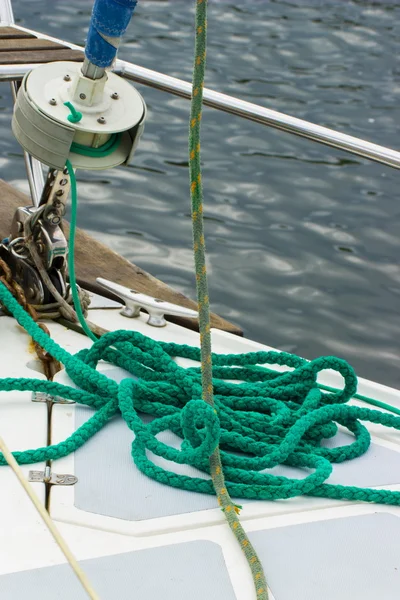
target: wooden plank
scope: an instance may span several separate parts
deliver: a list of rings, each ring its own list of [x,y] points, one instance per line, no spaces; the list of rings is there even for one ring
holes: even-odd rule
[[[8,27],[0,26],[0,39],[6,38],[11,39],[16,39],[21,38],[19,39],[28,38],[35,38],[35,36],[31,34],[17,29],[13,27]]]
[[[76,240],[76,267],[78,282],[87,289],[104,295],[108,295],[96,282],[96,277],[100,276],[148,295],[183,306],[197,310],[196,303],[181,294],[108,248],[85,232],[78,229]],[[12,220],[15,210],[19,206],[27,206],[32,204],[28,197],[0,179],[0,240],[9,235]],[[224,330],[242,336],[241,328],[212,313],[211,326],[215,328]],[[192,329],[198,329],[198,324],[196,320],[177,317],[168,317],[168,320]],[[66,235],[68,235],[68,224],[65,224]]]
[[[51,49],[47,50],[23,51],[0,52],[0,65],[9,64],[23,64],[44,63],[58,61],[74,61],[76,62],[83,61],[83,53],[79,51],[68,49]]]
[[[34,51],[52,49],[66,49],[67,47],[55,42],[49,40],[36,38],[19,39],[4,39],[0,38],[0,52],[11,51]]]

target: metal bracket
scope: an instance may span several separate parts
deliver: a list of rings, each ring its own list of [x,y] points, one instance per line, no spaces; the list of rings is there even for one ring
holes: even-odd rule
[[[121,311],[122,315],[132,318],[140,316],[140,309],[144,308],[149,314],[148,324],[157,327],[162,327],[168,325],[164,315],[172,315],[196,319],[199,315],[196,311],[168,302],[157,299],[147,295],[125,287],[121,285],[102,278],[97,278],[96,281],[105,288],[120,298],[126,306]]]
[[[31,402],[37,402],[57,404],[75,404],[75,401],[62,398],[63,397],[49,395],[43,392],[32,392]]]
[[[52,472],[49,466],[47,466],[44,471],[29,471],[28,478],[28,482],[44,483],[54,485],[59,485],[66,486],[75,485],[78,480],[76,476],[68,474],[57,474]]]

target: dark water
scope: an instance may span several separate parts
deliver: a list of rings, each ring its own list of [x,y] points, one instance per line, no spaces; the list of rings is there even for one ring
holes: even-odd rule
[[[399,172],[206,108],[203,123],[203,152],[207,239],[212,309],[242,325],[248,337],[312,358],[322,354],[336,354],[349,360],[361,375],[392,385],[399,385],[400,281],[400,233]],[[208,87],[388,146],[399,147],[400,89],[400,3],[380,1],[273,1],[217,2],[209,1]],[[188,189],[187,144],[188,102],[151,89],[140,88],[150,109],[145,134],[131,169],[80,174],[80,226],[156,276],[189,295],[195,296]],[[140,1],[120,57],[186,80],[191,78],[193,35],[193,4],[190,0]],[[84,42],[92,0],[14,0],[14,10],[20,24],[78,43]],[[11,98],[7,84],[2,84],[0,102],[0,176],[26,190],[22,154],[10,132]]]

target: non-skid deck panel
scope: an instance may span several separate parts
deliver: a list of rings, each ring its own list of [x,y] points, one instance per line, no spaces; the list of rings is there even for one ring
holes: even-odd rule
[[[236,600],[220,546],[208,541],[196,541],[187,543],[179,544],[81,561],[81,565],[99,596],[104,600],[131,600],[135,598],[152,600],[158,598],[165,600],[200,600],[216,598],[220,600]],[[0,576],[0,600],[13,600],[27,598],[31,600],[86,600],[87,596],[68,564],[49,567]]]
[[[121,418],[117,417],[85,444],[75,455],[75,474],[78,478],[78,483],[75,487],[75,508],[88,512],[131,521],[139,521],[188,513],[217,507],[216,497],[203,494],[176,489],[157,482],[141,473],[134,465],[131,455],[131,446],[134,435]],[[345,485],[355,485],[365,487],[400,484],[400,453],[377,444],[372,444],[367,452],[359,458],[336,465],[328,482]],[[188,465],[177,465],[149,453],[151,460],[165,469],[194,477],[205,478],[209,476]],[[75,428],[81,426],[93,413],[92,409],[81,406],[75,406]],[[300,478],[306,476],[306,472],[291,468],[279,466],[272,471],[274,474]],[[157,436],[161,441],[178,449],[181,439],[171,432],[165,432]],[[339,432],[335,439],[335,445],[344,445],[353,441],[351,437]]]
[[[53,41],[41,39],[12,27],[0,27],[0,65],[9,64],[25,64],[44,63],[58,61],[83,61],[83,53],[78,50],[73,50],[68,47]]]
[[[154,481],[139,471],[134,464],[131,454],[131,446],[134,435],[119,416],[107,425],[75,453],[75,474],[78,478],[78,482],[74,487],[75,494],[74,507],[84,511],[131,521],[140,521],[162,517],[190,513],[195,511],[218,508],[216,497],[173,488]],[[191,476],[208,477],[188,465],[176,465],[150,454],[151,460],[167,469]],[[94,411],[86,407],[76,405],[75,410],[75,424],[76,428],[83,424]],[[166,432],[157,437],[168,445],[179,447],[179,438],[171,432]]]
[[[400,531],[400,518],[387,513],[377,513],[360,516],[334,519],[249,533],[249,537],[255,548],[266,571],[267,579],[275,600],[358,600],[398,600],[400,588],[400,556],[398,546]]]

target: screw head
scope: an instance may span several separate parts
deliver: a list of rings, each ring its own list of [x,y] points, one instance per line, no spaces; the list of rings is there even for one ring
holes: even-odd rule
[[[81,100],[85,100],[86,98],[86,94],[82,93],[79,95],[79,96]]]
[[[103,117],[99,117],[97,121],[99,122],[97,123],[104,124],[106,123],[106,121],[105,117],[101,116]]]
[[[113,92],[115,93],[111,94],[111,98],[115,100],[119,99],[119,94],[117,92]]]
[[[66,74],[64,77],[64,81],[71,81],[71,78],[69,74]]]
[[[58,197],[60,197],[64,195],[64,190],[60,189],[61,190],[57,190],[56,195]]]
[[[57,102],[55,98],[51,98],[53,99],[50,99],[49,104],[53,106],[57,105]]]

